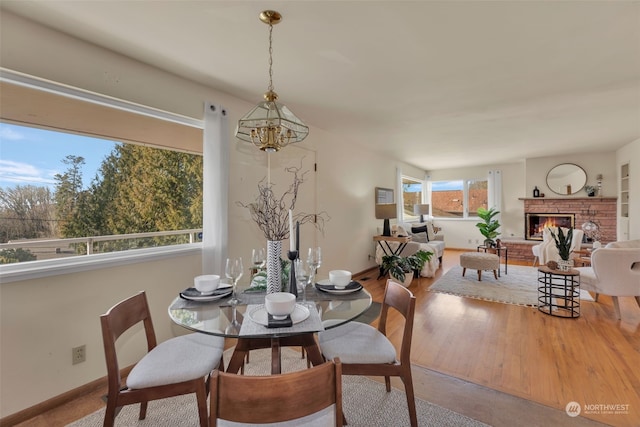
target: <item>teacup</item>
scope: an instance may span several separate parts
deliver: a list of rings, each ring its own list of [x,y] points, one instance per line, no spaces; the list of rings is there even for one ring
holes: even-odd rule
[[[274,319],[279,320],[284,319],[294,311],[296,303],[296,297],[294,294],[283,292],[276,292],[265,295],[265,308],[267,313],[271,314]]]
[[[194,278],[194,285],[196,289],[202,294],[206,294],[213,293],[219,287],[220,281],[220,275],[201,275]]]
[[[337,289],[343,289],[351,282],[352,274],[350,271],[344,270],[330,270],[329,275],[330,283]]]

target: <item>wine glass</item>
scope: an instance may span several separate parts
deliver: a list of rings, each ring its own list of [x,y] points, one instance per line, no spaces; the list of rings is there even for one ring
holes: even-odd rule
[[[311,270],[310,275],[310,281],[312,284],[315,283],[315,277],[317,273],[317,269],[321,266],[322,262],[322,253],[320,247],[313,247],[309,248],[307,260]]]
[[[227,258],[226,263],[225,271],[226,277],[232,281],[232,288],[233,286],[232,297],[230,301],[229,301],[231,305],[236,305],[240,302],[237,296],[236,290],[237,286],[237,281],[242,277],[243,273],[243,269],[242,258]]]
[[[252,260],[253,266],[255,271],[259,271],[264,265],[266,260],[265,252],[265,248],[260,248],[258,249],[253,249],[252,252]]]
[[[308,262],[303,261],[303,260],[298,258],[294,261],[295,271],[295,275],[297,283],[298,288],[302,287],[303,295],[302,305],[305,306],[307,305],[306,298],[306,288],[310,281],[312,274],[312,270]]]

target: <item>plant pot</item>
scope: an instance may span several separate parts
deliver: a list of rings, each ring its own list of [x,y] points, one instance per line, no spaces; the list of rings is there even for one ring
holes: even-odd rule
[[[558,270],[561,271],[568,271],[572,269],[574,265],[574,259],[564,260],[560,259],[562,260],[558,260]]]
[[[414,276],[414,272],[408,272],[410,273],[405,273],[405,277],[404,281],[403,281],[398,278],[397,278],[390,274],[390,277],[398,283],[402,284],[404,287],[408,288],[411,284],[413,280]]]

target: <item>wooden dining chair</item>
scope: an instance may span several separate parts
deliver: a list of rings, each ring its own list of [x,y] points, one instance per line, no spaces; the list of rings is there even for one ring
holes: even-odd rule
[[[410,354],[416,298],[408,289],[389,278],[386,285],[382,307],[377,329],[370,325],[358,322],[353,322],[319,333],[318,338],[320,349],[326,359],[340,358],[342,365],[342,375],[385,376],[386,391],[391,392],[390,377],[397,376],[401,378],[404,384],[407,400],[411,426],[417,427],[417,419],[411,369]],[[399,361],[397,357],[395,347],[386,336],[389,308],[397,310],[404,317],[404,324]]]
[[[147,401],[191,393],[196,393],[201,427],[206,427],[208,418],[206,399],[208,392],[207,384],[211,374],[222,362],[222,354],[224,346],[224,338],[203,334],[191,334],[170,339],[158,345],[145,292],[143,291],[115,305],[104,314],[100,316],[107,369],[108,385],[107,404],[104,421],[104,427],[111,427],[122,406],[140,402],[139,420],[146,419]],[[124,386],[120,370],[116,350],[116,341],[126,331],[140,323],[144,325],[148,351],[130,372]]]
[[[308,425],[319,426],[343,426],[341,367],[341,362],[337,359],[308,369],[289,373],[266,376],[246,376],[214,371],[210,383],[210,427],[216,427],[219,420],[231,421],[248,425],[258,425],[268,423],[276,423],[283,427],[295,427]]]

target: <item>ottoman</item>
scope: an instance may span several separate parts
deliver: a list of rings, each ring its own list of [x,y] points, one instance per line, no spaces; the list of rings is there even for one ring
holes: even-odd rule
[[[460,255],[460,265],[463,269],[462,275],[464,276],[467,268],[472,269],[476,269],[478,273],[478,280],[481,281],[481,275],[483,270],[492,270],[496,279],[498,279],[497,272],[499,268],[500,261],[499,260],[499,256],[495,254],[480,252],[467,252]]]

